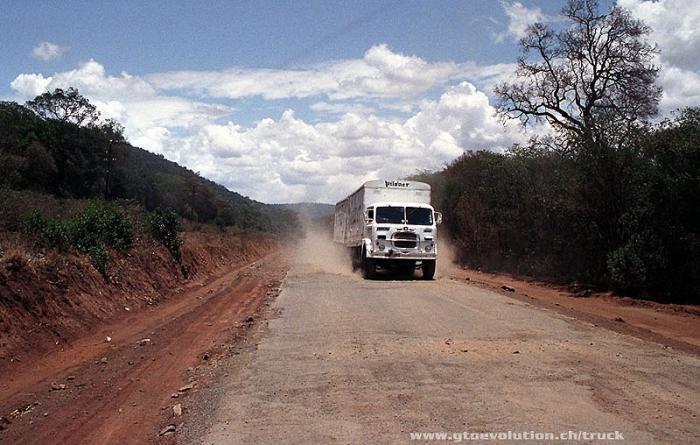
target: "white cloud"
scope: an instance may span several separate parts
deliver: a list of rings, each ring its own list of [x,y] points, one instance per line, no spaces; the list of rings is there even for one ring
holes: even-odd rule
[[[423,141],[424,145],[428,145],[437,140],[443,148],[448,140],[440,135],[450,135],[455,143],[450,152],[453,156],[464,149],[470,150],[481,149],[506,148],[518,139],[510,127],[503,128],[496,117],[494,108],[490,105],[488,97],[484,93],[479,91],[470,82],[463,82],[458,85],[449,89],[436,101],[425,101],[416,115],[406,122]]]
[[[21,94],[30,95],[40,88],[44,89],[71,86],[78,88],[83,94],[93,97],[135,97],[154,96],[157,92],[150,84],[142,79],[130,75],[123,71],[120,76],[110,76],[106,74],[104,66],[91,59],[84,63],[77,69],[57,73],[52,76],[46,77],[40,74],[21,74],[11,83],[11,87]]]
[[[257,96],[270,100],[290,98],[304,98],[324,95],[335,100],[363,97],[396,98],[421,94],[433,87],[445,82],[459,70],[455,63],[447,62],[430,63],[418,57],[394,53],[385,45],[378,45],[369,49],[362,58],[321,64],[297,70],[247,69],[238,68],[219,71],[179,71],[154,74],[147,79],[160,89],[178,91],[194,94],[203,94],[210,97],[234,99]]]
[[[192,129],[213,121],[229,113],[231,108],[220,104],[212,104],[196,101],[181,97],[163,95],[144,79],[123,72],[118,76],[107,75],[104,66],[92,59],[82,64],[78,69],[62,72],[46,77],[41,74],[20,74],[9,85],[18,94],[28,99],[47,91],[57,88],[75,87],[95,104],[105,118],[114,118],[125,125],[127,136],[131,142],[157,152],[163,152],[163,138],[167,137],[174,128]]]
[[[54,43],[47,41],[41,41],[36,47],[32,49],[32,55],[35,57],[44,61],[48,61],[62,57],[66,50],[66,48]]]
[[[689,106],[700,106],[700,10],[695,0],[663,0],[656,2],[640,0],[618,0],[618,5],[631,11],[633,16],[640,19],[652,28],[651,39],[658,44],[660,51],[659,63],[661,67],[658,81],[664,90],[660,105],[660,109],[662,116],[677,108]]]
[[[662,112],[662,116],[671,111],[681,108],[692,106],[700,106],[700,73],[672,66],[669,66],[662,69],[660,75],[660,82],[664,90],[660,105]]]
[[[399,119],[349,113],[339,119],[313,124],[307,123],[288,110],[277,120],[265,119],[248,128],[231,123],[211,126],[179,142],[187,148],[187,165],[232,188],[267,202],[281,202],[299,200],[315,200],[334,202],[362,180],[385,177],[404,177],[422,169],[436,169],[468,150],[484,149],[501,150],[526,137],[512,126],[504,127],[497,121],[487,96],[467,81],[447,89],[438,99],[422,101],[417,113],[405,119]]]
[[[532,8],[528,8],[518,1],[510,2],[502,1],[501,4],[508,19],[508,28],[503,32],[495,34],[495,38],[496,42],[502,42],[509,37],[516,41],[525,36],[527,27],[535,23],[545,21],[547,17],[540,8],[536,7]]]
[[[47,78],[40,74],[20,74],[10,84],[11,88],[21,95],[26,97],[31,98],[41,94],[48,89],[48,87],[51,83],[52,79],[51,77]]]
[[[103,116],[116,118],[126,126],[127,137],[133,144],[161,154],[241,193],[266,202],[319,201],[334,202],[363,180],[384,177],[403,177],[424,169],[437,169],[467,150],[484,149],[501,150],[524,138],[517,128],[498,124],[488,97],[478,86],[510,73],[511,65],[492,67],[469,63],[429,63],[419,58],[393,53],[382,45],[370,49],[362,59],[334,62],[297,72],[296,77],[285,71],[251,70],[242,77],[235,71],[188,73],[184,82],[181,74],[157,74],[141,77],[127,74],[110,75],[100,63],[90,59],[75,69],[47,76],[40,74],[20,74],[10,85],[17,94],[27,99],[52,88],[73,86],[97,105]],[[303,120],[291,108],[273,118],[267,117],[247,126],[231,120],[231,107],[211,100],[249,95],[241,84],[250,85],[257,95],[267,98],[316,96],[325,95],[325,99],[305,105],[314,118]],[[176,95],[180,90],[201,95],[196,99],[187,95]]]
[[[377,111],[376,108],[359,103],[343,102],[330,102],[320,101],[310,105],[310,109],[319,112],[334,114],[344,114],[352,112],[352,113],[367,114],[372,113]]]
[[[700,65],[700,9],[696,0],[664,0],[658,1],[628,0],[618,0],[618,5],[631,11],[634,16],[642,20],[653,29],[652,37],[660,46],[662,63],[671,65],[686,69],[696,70]]]

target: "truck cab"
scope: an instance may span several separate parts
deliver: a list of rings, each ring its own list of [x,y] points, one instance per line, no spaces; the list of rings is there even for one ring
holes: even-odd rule
[[[376,268],[393,269],[406,273],[412,273],[418,267],[422,269],[424,278],[431,279],[435,272],[435,263],[437,256],[437,226],[441,221],[442,217],[440,213],[435,211],[431,205],[422,203],[378,202],[367,208],[365,212],[365,232],[363,238],[363,253],[361,266],[365,275],[373,275]]]

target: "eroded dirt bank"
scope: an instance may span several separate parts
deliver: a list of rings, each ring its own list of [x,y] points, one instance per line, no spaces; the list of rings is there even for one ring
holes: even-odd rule
[[[182,292],[189,287],[198,285],[216,271],[247,263],[269,252],[278,245],[275,240],[259,235],[243,235],[231,233],[185,232],[182,256],[187,269],[187,276],[183,275],[180,267],[161,244],[140,239],[125,255],[114,254],[104,277],[90,263],[88,258],[50,251],[44,255],[31,255],[24,246],[7,248],[11,241],[0,243],[0,373],[16,362],[29,359],[28,355],[41,355],[64,347],[67,343],[88,333],[95,327],[137,311],[142,307],[156,305]]]
[[[186,253],[199,281],[187,282],[183,289],[174,289],[157,304],[137,306],[92,330],[88,334],[39,357],[31,356],[5,367],[0,388],[1,441],[8,443],[117,443],[122,444],[169,443],[175,440],[174,431],[182,427],[189,413],[188,397],[199,390],[199,379],[204,370],[239,341],[245,341],[245,333],[256,321],[263,304],[275,294],[286,269],[286,264],[274,242],[257,238],[254,248],[243,248],[241,242],[222,245],[204,235],[197,247]],[[225,248],[236,248],[237,253],[226,256]]]

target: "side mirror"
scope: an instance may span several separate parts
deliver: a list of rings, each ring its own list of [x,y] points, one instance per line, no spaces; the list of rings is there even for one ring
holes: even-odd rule
[[[438,225],[442,223],[442,213],[440,212],[435,212],[435,219],[436,225]]]

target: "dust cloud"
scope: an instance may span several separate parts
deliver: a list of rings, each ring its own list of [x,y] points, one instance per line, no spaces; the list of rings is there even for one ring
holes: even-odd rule
[[[343,275],[353,275],[350,250],[337,243],[333,242],[332,233],[332,223],[324,220],[307,221],[303,225],[305,236],[296,244],[294,256],[296,264],[302,266],[307,272],[319,272]],[[452,244],[446,234],[440,234],[438,241],[438,253],[436,278],[447,278],[459,271],[459,267],[456,263],[456,249]]]
[[[332,240],[332,224],[330,227],[323,221],[308,221],[304,223],[304,229],[305,235],[296,246],[295,261],[306,269],[311,272],[321,272],[334,274],[349,275],[353,275],[350,252],[348,249]]]
[[[457,250],[451,242],[446,233],[440,233],[438,228],[438,254],[436,272],[436,278],[448,278],[459,270],[459,266],[457,264]]]

